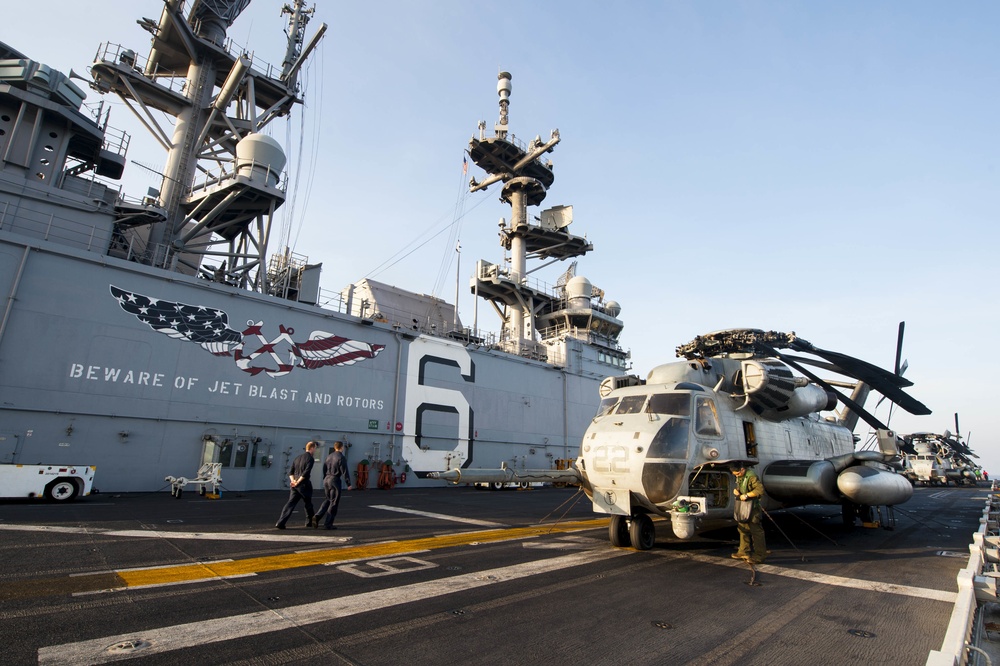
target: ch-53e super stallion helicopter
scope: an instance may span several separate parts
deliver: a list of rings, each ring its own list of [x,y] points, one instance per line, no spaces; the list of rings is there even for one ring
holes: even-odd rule
[[[677,348],[677,355],[685,360],[656,366],[643,381],[637,375],[609,377],[599,386],[603,401],[584,435],[575,468],[569,470],[455,469],[429,475],[455,482],[501,482],[572,481],[580,484],[598,513],[611,514],[609,533],[611,544],[644,550],[653,547],[656,532],[650,516],[668,517],[675,537],[692,538],[702,521],[732,518],[734,478],[729,467],[736,460],[755,463],[766,490],[765,509],[814,504],[841,504],[848,521],[878,505],[892,506],[907,501],[913,493],[910,482],[895,471],[899,458],[897,436],[862,406],[872,388],[912,414],[930,414],[930,410],[901,390],[913,384],[901,376],[898,346],[895,374],[850,356],[821,349],[795,335],[751,329],[732,329],[705,335]],[[879,450],[856,451],[853,430],[859,417],[878,431]],[[853,382],[824,381],[804,367],[809,364],[857,381]],[[834,416],[823,418],[819,413],[834,410],[839,400],[846,407]],[[779,348],[817,356],[820,360],[778,352]],[[853,390],[850,397],[834,389],[834,385]]]
[[[948,485],[950,481],[957,485],[975,485],[983,468],[971,459],[980,457],[968,447],[968,435],[964,442],[959,427],[958,413],[955,413],[955,435],[948,430],[940,434],[927,432],[920,432],[902,436],[903,443],[900,448],[904,458],[904,474],[913,484],[930,485]]]

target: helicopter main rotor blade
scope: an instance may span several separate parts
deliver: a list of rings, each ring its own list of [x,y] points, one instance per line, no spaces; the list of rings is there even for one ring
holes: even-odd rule
[[[810,380],[828,391],[832,391],[841,402],[855,413],[863,420],[876,430],[881,429],[888,429],[888,427],[871,414],[855,401],[836,390],[828,383],[817,376],[796,361],[795,358],[789,358],[785,355],[783,355],[773,348],[768,347],[767,352],[773,355],[797,370]]]
[[[797,338],[790,346],[797,351],[814,354],[826,360],[835,367],[835,371],[862,381],[905,410],[916,415],[926,415],[932,412],[924,404],[902,391],[902,387],[912,386],[913,382],[865,361],[841,353],[817,348],[806,341]]]
[[[813,354],[840,368],[841,373],[861,380],[875,388],[880,384],[889,384],[898,388],[913,386],[913,382],[869,362],[838,352],[818,348],[807,341],[800,339],[795,339],[790,345],[795,351]]]
[[[835,372],[840,374],[844,374],[844,371],[838,366],[832,363],[806,357],[788,354],[783,354],[783,358],[795,360],[797,362],[820,368],[831,372]]]
[[[951,438],[942,438],[944,442],[950,446],[956,452],[963,455],[974,455],[969,447],[959,440]]]

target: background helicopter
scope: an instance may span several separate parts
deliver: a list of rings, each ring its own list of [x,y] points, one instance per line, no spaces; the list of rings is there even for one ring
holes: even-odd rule
[[[904,467],[903,473],[913,484],[930,485],[947,485],[950,481],[958,485],[975,485],[982,472],[982,467],[971,459],[979,457],[968,447],[968,437],[964,443],[959,427],[958,414],[955,413],[955,432],[954,436],[947,429],[941,434],[922,432],[902,436],[903,443],[899,446],[903,455]]]
[[[913,486],[892,467],[900,465],[896,435],[862,406],[872,388],[912,414],[930,414],[930,410],[901,390],[912,385],[900,372],[901,323],[895,373],[847,355],[817,348],[794,334],[752,329],[731,329],[700,336],[676,349],[684,360],[655,367],[644,381],[635,375],[608,377],[600,386],[602,402],[585,434],[574,470],[498,470],[456,469],[429,475],[455,482],[495,482],[572,481],[580,484],[598,513],[610,514],[609,535],[612,545],[649,549],[655,542],[655,529],[650,516],[666,516],[676,537],[691,538],[703,519],[731,519],[734,481],[729,464],[742,460],[755,464],[767,492],[764,509],[821,503],[840,504],[849,523],[873,506],[899,504],[911,498]],[[879,451],[855,451],[854,429],[859,417],[878,431]],[[855,380],[850,383],[821,379],[804,366],[815,366]],[[819,413],[835,409],[838,401],[846,407],[834,416],[822,418]],[[779,347],[818,357],[812,358],[780,353]],[[849,397],[833,387],[850,388]]]

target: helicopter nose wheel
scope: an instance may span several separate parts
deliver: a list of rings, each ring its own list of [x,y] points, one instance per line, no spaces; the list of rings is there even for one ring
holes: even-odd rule
[[[626,547],[630,544],[629,527],[627,516],[617,515],[612,515],[609,525],[609,539],[613,547]]]
[[[637,550],[648,550],[652,548],[655,542],[655,527],[647,514],[638,514],[631,517],[620,515],[612,515],[609,525],[609,540],[614,547],[631,547]]]
[[[638,550],[648,550],[652,548],[655,542],[655,528],[651,520],[647,514],[638,514],[633,517],[629,526],[629,534],[632,547]]]

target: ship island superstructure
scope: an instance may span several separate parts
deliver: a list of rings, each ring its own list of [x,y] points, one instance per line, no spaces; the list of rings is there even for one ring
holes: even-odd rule
[[[571,337],[602,348],[603,357],[623,368],[626,356],[618,349],[618,339],[624,324],[616,318],[622,309],[616,301],[605,301],[603,291],[594,287],[585,277],[575,275],[575,263],[560,279],[558,293],[531,287],[527,262],[529,256],[551,262],[582,256],[594,248],[586,238],[571,234],[567,229],[572,222],[572,206],[556,206],[543,211],[537,219],[528,214],[528,207],[541,204],[554,180],[552,163],[541,159],[560,142],[559,130],[553,130],[547,143],[537,137],[526,146],[515,138],[509,131],[509,106],[512,87],[510,72],[501,72],[498,76],[500,115],[492,137],[487,137],[485,120],[479,123],[479,136],[471,139],[468,152],[474,163],[490,174],[481,182],[470,180],[470,192],[480,191],[497,182],[502,182],[501,200],[511,206],[510,221],[501,221],[501,242],[511,256],[508,269],[483,261],[478,262],[471,286],[476,294],[492,303],[503,323],[502,342],[504,348],[516,354],[548,359],[549,352]]]
[[[357,280],[332,297],[320,288],[322,266],[285,248],[273,251],[272,220],[288,188],[283,146],[266,132],[304,100],[298,74],[327,29],[308,30],[313,12],[299,0],[283,6],[287,43],[281,66],[272,66],[225,36],[249,0],[186,3],[164,0],[159,18],[139,21],[152,36],[148,56],[122,45],[102,44],[89,71],[92,90],[121,98],[166,153],[161,186],[132,199],[114,182],[124,175],[129,136],[115,129],[104,105],[86,105],[80,75],[59,73],[6,44],[0,44],[0,286],[6,298],[0,326],[0,463],[96,465],[95,486],[105,491],[162,489],[165,476],[193,475],[203,464],[221,464],[224,489],[243,490],[285,488],[289,462],[308,440],[318,440],[321,458],[337,439],[349,443],[349,464],[370,466],[371,477],[431,485],[427,472],[456,467],[549,467],[575,455],[581,435],[599,403],[598,385],[605,376],[621,374],[629,359],[619,344],[620,306],[571,268],[549,289],[529,275],[528,260],[560,261],[582,256],[593,248],[587,239],[568,233],[572,207],[558,206],[531,216],[553,182],[551,165],[540,160],[560,139],[521,145],[506,127],[511,75],[500,74],[501,120],[493,137],[473,138],[468,155],[489,174],[473,191],[502,180],[501,198],[511,205],[510,221],[501,227],[501,241],[511,257],[508,266],[478,261],[469,289],[492,305],[502,320],[499,337],[462,324],[454,303],[367,279]]]

